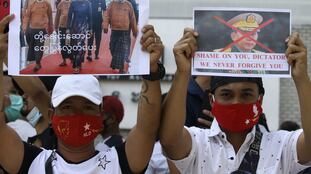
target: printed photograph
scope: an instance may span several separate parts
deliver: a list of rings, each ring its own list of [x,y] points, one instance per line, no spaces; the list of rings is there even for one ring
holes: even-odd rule
[[[194,61],[195,70],[192,72],[207,72],[231,74],[254,74],[259,76],[264,75],[284,75],[286,76],[290,74],[290,68],[286,64],[286,58],[284,55],[286,48],[285,40],[290,35],[291,29],[291,14],[289,10],[257,9],[226,9],[196,8],[193,13],[194,17],[194,29],[199,32],[198,43],[198,59],[201,63]],[[218,67],[213,61],[225,63]],[[236,63],[241,62],[249,64],[242,65]],[[205,60],[210,63],[202,63]],[[265,64],[260,63],[265,62]],[[277,63],[280,65],[275,65]]]
[[[9,62],[9,70],[13,67],[13,71],[23,75],[86,74],[96,74],[103,75],[116,74],[120,75],[129,74],[139,74],[144,73],[143,67],[149,64],[147,58],[138,58],[145,55],[138,49],[133,49],[140,46],[138,41],[141,28],[146,22],[149,12],[149,3],[145,0],[18,0],[11,4],[15,7],[20,6],[20,26],[15,26],[20,28],[18,40],[10,40],[10,46],[19,44],[19,50],[12,48],[8,49],[20,58],[13,61]],[[145,16],[141,17],[142,12]],[[138,51],[138,53],[133,52]]]

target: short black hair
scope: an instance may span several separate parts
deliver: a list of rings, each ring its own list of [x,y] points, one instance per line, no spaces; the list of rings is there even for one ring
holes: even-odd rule
[[[299,124],[293,121],[288,121],[290,120],[286,121],[285,121],[280,125],[279,130],[296,131],[295,130],[301,129],[300,128]]]

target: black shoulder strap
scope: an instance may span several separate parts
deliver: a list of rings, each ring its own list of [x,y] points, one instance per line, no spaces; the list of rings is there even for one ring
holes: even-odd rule
[[[45,173],[48,174],[53,174],[53,170],[52,161],[56,159],[56,153],[57,152],[53,151],[47,160],[45,164]]]
[[[255,138],[248,151],[245,155],[237,171],[232,172],[232,174],[241,174],[246,172],[249,173],[256,174],[256,172],[259,160],[260,154],[260,146],[262,137],[262,133],[261,133],[258,125],[256,125],[256,129]]]

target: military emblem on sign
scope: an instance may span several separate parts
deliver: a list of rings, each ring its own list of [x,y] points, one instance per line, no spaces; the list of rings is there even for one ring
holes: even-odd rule
[[[256,17],[252,14],[248,16],[247,15],[246,22],[249,23],[254,23],[256,21]]]

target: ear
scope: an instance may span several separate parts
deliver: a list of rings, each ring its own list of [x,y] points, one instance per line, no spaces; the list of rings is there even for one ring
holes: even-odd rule
[[[48,111],[48,117],[51,123],[54,113],[55,113],[55,112],[53,108],[49,108]]]
[[[231,32],[231,36],[230,34],[232,40],[235,41],[236,39],[236,33],[235,32]]]
[[[264,97],[261,93],[258,98],[259,101],[262,106],[263,103],[263,97]]]

